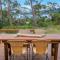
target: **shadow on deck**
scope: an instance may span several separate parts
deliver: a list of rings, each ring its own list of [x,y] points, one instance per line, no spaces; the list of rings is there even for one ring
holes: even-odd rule
[[[26,55],[19,55],[21,56],[14,55],[16,56],[12,56],[11,59],[12,60],[31,60],[29,59],[28,58]],[[37,54],[33,56],[32,59],[33,60],[47,60],[46,57],[46,55],[39,55]],[[9,60],[10,60],[10,59],[9,58]],[[48,60],[49,60],[49,59],[48,58]]]

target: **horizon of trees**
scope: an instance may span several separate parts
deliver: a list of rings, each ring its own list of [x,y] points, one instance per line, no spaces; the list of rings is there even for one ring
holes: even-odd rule
[[[29,28],[29,26],[33,28],[35,28],[39,27],[37,28],[41,27],[45,27],[53,25],[60,25],[60,5],[59,5],[56,3],[48,2],[48,4],[46,5],[40,3],[44,2],[41,0],[42,1],[36,0],[25,0],[25,3],[23,3],[27,6],[28,5],[32,8],[30,9],[26,7],[22,7],[20,3],[19,4],[17,0],[0,0],[0,28],[2,28],[8,26],[8,27],[11,26],[11,27],[14,26],[28,26]],[[59,8],[56,7],[57,5],[58,7]],[[45,16],[42,15],[46,14],[45,15]]]

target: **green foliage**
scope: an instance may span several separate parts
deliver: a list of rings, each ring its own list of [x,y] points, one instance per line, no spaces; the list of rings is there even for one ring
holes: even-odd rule
[[[21,26],[7,26],[2,28],[5,29],[27,29],[25,28],[29,29],[33,27],[30,25],[23,25]]]
[[[3,26],[3,25],[1,21],[0,22],[0,30]]]
[[[34,14],[40,17],[40,10],[42,6],[39,4],[37,4],[33,6],[34,10]]]
[[[7,16],[7,10],[6,7],[8,2],[7,2],[7,0],[2,0],[2,3],[4,5],[4,7],[1,12],[2,12],[2,17],[0,21],[0,28],[8,28],[9,29],[9,28],[14,28],[15,30],[17,28],[19,29],[19,28],[24,28],[25,29],[25,28],[33,28],[33,25],[34,25],[34,27],[38,27],[39,29],[40,27],[49,27],[54,25],[60,25],[60,13],[57,12],[57,13],[50,13],[50,10],[52,10],[53,9],[54,10],[55,9],[55,6],[56,4],[53,3],[50,3],[52,5],[52,8],[51,7],[48,7],[49,9],[48,9],[49,14],[52,18],[51,19],[46,17],[41,17],[41,11],[40,10],[42,8],[45,9],[46,7],[45,5],[41,5],[40,2],[37,1],[37,0],[26,0],[25,4],[28,5],[28,4],[31,5],[31,9],[32,9],[32,11],[30,10],[30,12],[28,14],[27,11],[25,11],[27,9],[27,10],[29,10],[28,8],[23,7],[16,0],[10,0],[10,7],[9,8],[10,8],[10,12],[9,12],[10,15],[9,16]],[[21,17],[21,15],[23,15],[23,17]],[[30,15],[32,15],[32,17],[30,17]],[[35,5],[33,4],[34,1]],[[24,10],[24,9],[26,9]],[[31,14],[29,15],[29,14]],[[9,1],[9,0],[8,1]],[[29,16],[28,15],[29,15]],[[19,17],[20,16],[20,17]]]
[[[52,20],[56,25],[60,25],[60,13],[54,13],[52,16]]]
[[[51,20],[44,17],[42,17],[38,20],[37,21],[37,26],[40,27],[48,27],[54,24],[52,22]]]

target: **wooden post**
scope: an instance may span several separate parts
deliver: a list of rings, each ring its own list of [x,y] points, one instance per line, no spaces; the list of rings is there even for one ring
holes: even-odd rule
[[[0,45],[0,60],[5,60],[5,56],[4,51],[5,53],[4,48],[4,43],[1,42]]]
[[[5,60],[8,60],[8,48],[7,41],[4,41],[4,45],[5,53]]]
[[[57,60],[58,50],[58,43],[54,44],[55,46],[54,58],[54,60]]]
[[[57,60],[58,52],[58,43],[52,43],[52,45],[55,45],[51,48],[54,49],[54,54],[52,51],[54,58],[54,60]]]
[[[51,51],[52,44],[50,44],[52,43],[48,44],[48,56],[49,60],[52,60]]]
[[[60,42],[58,48],[58,53],[57,60],[60,60]]]

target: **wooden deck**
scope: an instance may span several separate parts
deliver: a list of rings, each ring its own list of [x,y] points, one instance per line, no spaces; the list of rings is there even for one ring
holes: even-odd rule
[[[32,40],[33,41],[35,40],[38,41],[36,40],[41,41],[56,41],[57,42],[58,41],[59,43],[60,39],[60,34],[43,34],[39,35],[33,34],[20,34],[19,36],[16,34],[0,34],[0,40],[9,40],[7,41],[12,40],[17,40],[15,41],[19,40],[20,41],[25,40],[23,41],[28,40]]]
[[[27,40],[28,42],[31,41],[32,43],[36,44],[36,47],[38,47],[37,49],[37,51],[39,51],[38,53],[41,51],[42,52],[42,49],[41,49],[42,47],[45,48],[43,47],[43,44],[41,44],[41,42],[48,43],[48,44],[51,44],[54,43],[54,44],[60,43],[60,34],[47,34],[42,36],[42,35],[30,34],[28,35],[28,34],[22,34],[22,35],[21,34],[20,35],[17,35],[17,34],[0,34],[0,41],[8,41],[8,42],[26,42]],[[36,57],[36,56],[34,56],[34,60],[36,59],[36,60],[45,60],[45,55],[43,56],[43,58],[40,57],[40,56],[38,56]],[[20,59],[19,56],[16,57],[15,55],[15,59],[18,60]],[[58,54],[59,55],[58,57],[58,60],[60,60],[60,57],[59,56],[60,56],[60,54]],[[21,60],[24,60],[24,59],[22,59],[22,57],[21,57]],[[56,50],[56,53],[57,53],[57,50]],[[45,44],[44,45],[46,47]],[[40,46],[38,46],[39,44]],[[39,47],[41,47],[41,48],[39,48]],[[44,51],[46,51],[43,49]],[[57,60],[56,58],[55,60]],[[17,58],[17,57],[19,57]],[[16,45],[17,45],[17,44]],[[21,44],[20,45],[21,45]],[[41,44],[41,45],[40,44]],[[56,45],[57,46],[57,45]],[[42,46],[42,47],[41,46]],[[39,49],[40,49],[40,50]],[[60,49],[59,50],[60,50]],[[59,51],[58,51],[59,52]],[[39,54],[40,55],[40,54]],[[56,56],[56,55],[55,55]],[[40,58],[39,57],[40,57]]]

